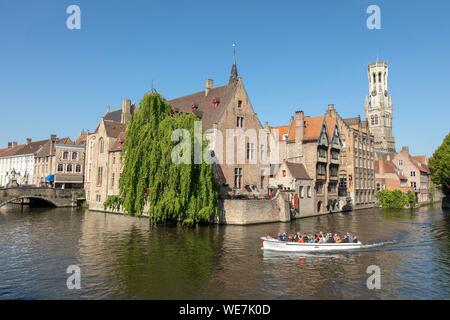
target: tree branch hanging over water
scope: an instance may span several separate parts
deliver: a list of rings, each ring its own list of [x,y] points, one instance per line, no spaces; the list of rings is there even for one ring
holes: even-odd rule
[[[104,207],[116,210],[121,207],[128,215],[141,215],[147,207],[150,218],[158,222],[172,220],[190,224],[202,221],[208,221],[217,213],[219,188],[214,179],[213,166],[203,161],[199,164],[194,164],[194,152],[190,152],[191,164],[178,164],[173,162],[171,155],[177,141],[172,141],[172,133],[178,129],[186,130],[191,134],[190,151],[194,151],[194,122],[200,120],[193,114],[174,114],[165,100],[158,93],[148,93],[142,99],[139,110],[135,113],[127,129],[124,147],[122,152],[123,164],[123,169],[119,184],[120,192],[119,196],[112,196],[105,202]],[[200,141],[204,151],[207,146],[206,141]]]

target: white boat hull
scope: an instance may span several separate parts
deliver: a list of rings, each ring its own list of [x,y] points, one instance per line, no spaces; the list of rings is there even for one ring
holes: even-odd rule
[[[260,239],[263,240],[263,249],[266,250],[284,252],[321,252],[344,251],[348,251],[357,249],[361,249],[364,245],[360,242],[356,243],[320,243],[322,244],[314,243],[302,243],[282,241],[274,239],[268,239],[264,237]]]

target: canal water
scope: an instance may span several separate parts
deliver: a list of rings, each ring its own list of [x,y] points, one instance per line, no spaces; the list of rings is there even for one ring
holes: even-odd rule
[[[375,209],[303,219],[287,224],[280,223],[251,226],[225,226],[199,227],[192,229],[174,226],[151,226],[147,219],[92,212],[79,209],[33,209],[11,206],[0,208],[0,299],[450,299],[450,213],[437,208],[423,208],[415,210],[385,211]],[[280,232],[293,232],[298,230],[310,232],[327,231],[354,233],[363,243],[379,245],[358,252],[333,254],[282,254],[268,253],[261,250],[260,236]],[[67,290],[67,268],[71,265],[78,265],[81,271],[81,290]],[[372,265],[380,266],[381,274],[381,290],[367,289],[367,268]]]

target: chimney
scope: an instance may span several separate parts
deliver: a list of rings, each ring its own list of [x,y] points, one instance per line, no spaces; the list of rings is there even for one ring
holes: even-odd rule
[[[26,141],[27,141],[27,145],[28,145],[32,143],[32,139],[31,138],[27,138]]]
[[[127,99],[123,99],[122,102],[122,110],[121,119],[121,123],[128,123],[131,119],[131,100]]]
[[[295,142],[302,142],[304,137],[304,112],[302,111],[296,111],[295,114],[294,118],[295,122]]]
[[[18,145],[18,142],[17,141],[13,141],[12,144],[13,148],[14,147]]]
[[[328,104],[328,106],[327,110],[330,116],[331,116],[331,114],[335,111],[334,104]]]
[[[407,146],[403,146],[401,150],[401,151],[406,153],[409,154],[409,147]]]
[[[385,172],[384,167],[384,161],[382,160],[377,160],[379,169],[379,173],[381,176],[384,175]]]
[[[213,79],[206,79],[205,92],[205,96],[208,96],[209,92],[214,88],[214,83]]]
[[[8,148],[12,148],[13,144],[12,142],[8,142]]]

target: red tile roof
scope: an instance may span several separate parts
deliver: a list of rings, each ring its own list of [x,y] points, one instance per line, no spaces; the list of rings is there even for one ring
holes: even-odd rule
[[[304,136],[304,141],[312,141],[317,140],[319,139],[323,124],[323,118],[324,117],[321,116],[317,117],[305,117],[304,119],[305,123]],[[295,129],[294,131],[294,136],[295,134]]]
[[[275,131],[278,130],[278,135],[277,137],[279,141],[285,140],[283,138],[288,132],[289,126],[285,125],[286,126],[270,127],[270,131],[275,134]]]

